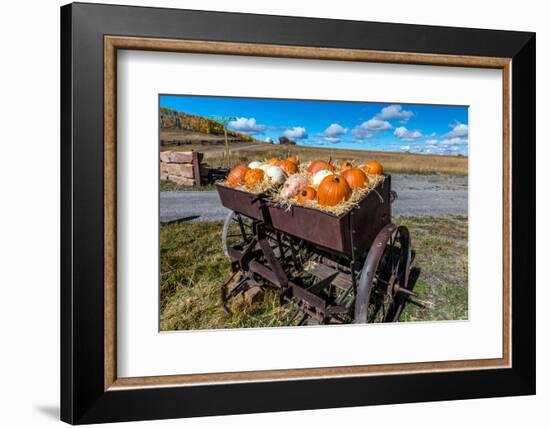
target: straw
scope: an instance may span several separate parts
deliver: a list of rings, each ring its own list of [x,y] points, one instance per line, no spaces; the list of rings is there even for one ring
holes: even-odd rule
[[[385,180],[385,176],[373,175],[368,175],[368,183],[366,187],[361,189],[354,189],[349,199],[334,206],[325,206],[321,205],[315,200],[306,201],[304,204],[298,202],[297,198],[283,198],[278,192],[271,194],[271,199],[278,205],[287,210],[290,210],[293,205],[310,207],[312,208],[339,216],[346,213],[352,209],[358,206],[361,201],[369,194],[374,191],[379,184]]]
[[[259,183],[252,188],[248,188],[243,185],[236,186],[236,189],[254,194],[266,193],[270,199],[278,206],[286,210],[290,210],[294,206],[303,206],[339,216],[348,212],[359,205],[360,202],[369,194],[374,191],[381,197],[375,189],[379,184],[385,180],[385,176],[381,175],[367,175],[368,181],[366,187],[361,189],[354,189],[349,199],[334,206],[322,206],[315,200],[299,203],[296,197],[292,198],[283,198],[279,193],[281,186],[275,185],[266,177]],[[307,171],[309,163],[299,165],[299,173],[307,178],[308,186],[316,188],[312,183],[313,175]],[[218,183],[225,186],[230,187],[226,180],[223,180]],[[336,171],[340,170],[340,164],[336,163],[334,164]]]
[[[245,185],[241,185],[234,187],[229,185],[229,183],[225,180],[218,181],[218,183],[226,187],[230,187],[239,190],[254,194],[258,194],[267,193],[271,192],[277,189],[280,185],[276,185],[272,182],[268,178],[264,176],[263,180],[251,188],[246,187]]]

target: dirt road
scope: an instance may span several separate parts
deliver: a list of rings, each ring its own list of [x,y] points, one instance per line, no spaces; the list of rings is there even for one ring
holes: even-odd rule
[[[393,217],[404,216],[429,216],[468,215],[468,177],[443,176],[435,175],[392,175],[392,189],[396,191],[398,196],[392,207],[392,213]],[[160,222],[165,223],[179,221],[207,221],[224,219],[228,211],[221,205],[216,191],[183,191],[179,192],[160,192]]]

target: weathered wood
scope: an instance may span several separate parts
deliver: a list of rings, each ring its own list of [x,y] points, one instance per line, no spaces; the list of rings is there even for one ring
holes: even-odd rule
[[[169,151],[164,151],[160,152],[160,158],[161,164],[170,162],[170,158],[171,152]]]
[[[193,163],[193,159],[196,158],[200,161],[202,161],[203,155],[202,153],[190,151],[185,152],[179,151],[161,151],[160,154],[160,161],[166,163],[177,163],[181,164],[189,163],[189,164]]]
[[[195,174],[193,165],[189,164],[181,164],[169,163],[164,165],[167,173],[171,176],[177,176],[194,179],[195,178]]]
[[[208,180],[208,169],[206,165],[201,163],[203,157],[203,153],[192,151],[187,152],[169,151],[160,152],[160,171],[161,179],[167,179],[175,182],[178,184],[187,186],[200,185]]]
[[[193,164],[192,162],[193,170],[193,177],[195,178],[196,184],[196,185],[201,186],[202,182],[201,178],[200,167],[201,160],[199,157],[199,153],[194,151],[192,154]]]
[[[182,177],[178,176],[169,176],[168,178],[169,180],[174,182],[179,185],[186,186],[194,186],[195,184],[195,180],[191,178]]]
[[[172,151],[170,155],[170,162],[173,163],[192,163],[193,161],[193,153],[195,152],[184,152]]]

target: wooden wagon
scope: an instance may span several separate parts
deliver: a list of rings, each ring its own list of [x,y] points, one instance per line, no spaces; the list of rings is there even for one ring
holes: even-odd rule
[[[356,207],[341,215],[336,215],[312,208],[298,205],[283,207],[273,202],[264,194],[259,195],[217,184],[217,188],[222,204],[231,210],[225,221],[222,236],[224,249],[232,264],[232,276],[221,286],[223,307],[229,312],[227,300],[252,287],[274,287],[279,290],[281,303],[294,302],[299,324],[390,322],[398,321],[408,296],[413,295],[409,283],[411,260],[411,244],[408,229],[391,223],[391,178],[389,175],[361,200]]]

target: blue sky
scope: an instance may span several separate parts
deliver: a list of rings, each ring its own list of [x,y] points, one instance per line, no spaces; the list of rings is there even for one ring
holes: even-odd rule
[[[192,96],[184,95],[160,95],[160,106],[205,117],[216,115],[224,115],[236,117],[235,121],[230,122],[228,128],[250,135],[260,140],[271,140],[276,142],[283,134],[300,145],[350,149],[454,155],[468,155],[468,108],[464,106],[443,106],[412,104],[356,102],[342,101],[325,101]]]

